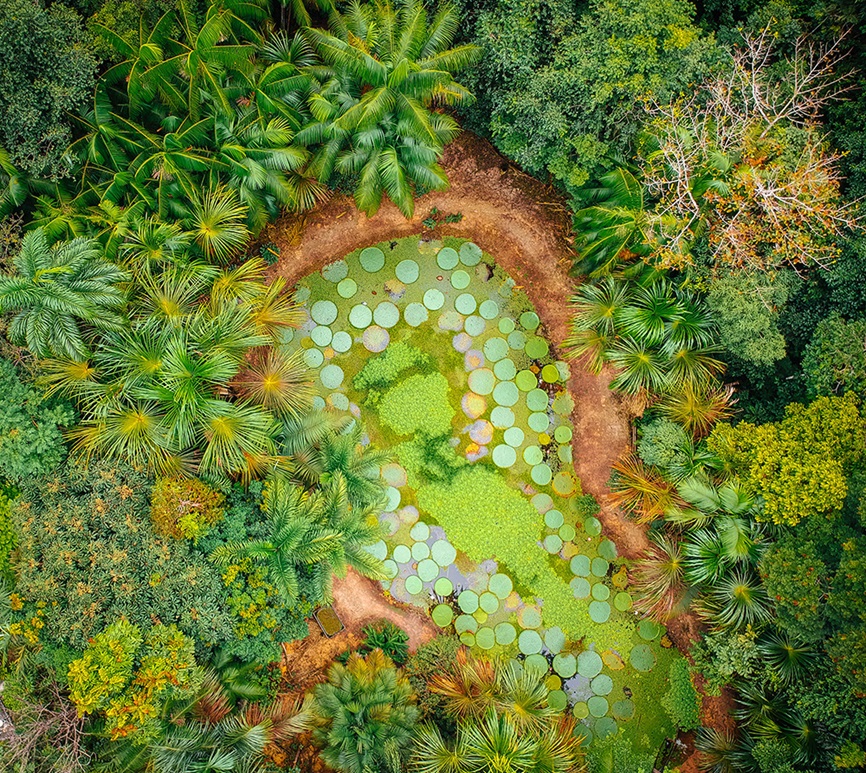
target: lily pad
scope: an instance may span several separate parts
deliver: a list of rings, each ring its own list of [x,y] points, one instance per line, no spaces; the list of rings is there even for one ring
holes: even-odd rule
[[[623,612],[629,610],[632,606],[633,601],[631,595],[627,592],[622,591],[616,594],[614,601],[614,605],[616,609]]]
[[[610,561],[617,559],[617,550],[615,545],[610,539],[605,539],[599,544],[598,549],[599,556]]]
[[[516,461],[517,456],[514,448],[506,444],[501,444],[493,447],[492,458],[495,465],[501,468],[507,468],[512,466]]]
[[[418,575],[423,581],[430,582],[436,578],[440,571],[439,565],[432,558],[426,558],[420,561],[419,561],[417,569]],[[426,543],[415,543],[420,545]]]
[[[545,339],[538,336],[533,336],[529,338],[528,337],[524,350],[529,358],[535,360],[540,360],[547,356],[549,352],[549,344]]]
[[[315,348],[305,350],[303,357],[306,365],[311,368],[317,368],[322,364],[324,357],[321,351]]]
[[[441,309],[445,301],[445,296],[439,289],[431,288],[426,291],[423,297],[423,305],[430,310],[437,310]]]
[[[371,323],[373,319],[373,312],[368,306],[361,304],[357,304],[350,309],[349,317],[349,321],[352,326],[359,329],[367,328]]]
[[[459,258],[462,263],[467,266],[475,266],[480,262],[482,255],[482,249],[472,242],[466,242],[460,247],[459,254]]]
[[[525,334],[519,330],[515,330],[508,334],[507,342],[510,348],[517,351],[521,351],[525,349],[527,339]]]
[[[403,312],[406,323],[412,327],[418,327],[429,320],[429,313],[427,308],[423,304],[415,302],[407,305]]]
[[[547,702],[550,708],[556,711],[563,711],[567,705],[567,695],[561,690],[554,690],[548,693]]]
[[[509,381],[515,378],[516,372],[516,368],[513,361],[508,358],[503,358],[495,363],[494,368],[494,372],[497,378],[501,381]]]
[[[473,337],[479,336],[483,334],[486,328],[486,324],[483,318],[474,314],[470,314],[465,321],[464,328],[467,334]]]
[[[594,576],[599,577],[604,577],[607,575],[609,568],[609,563],[603,558],[595,557],[591,563],[591,571]]]
[[[419,274],[419,266],[417,262],[409,258],[398,263],[395,269],[396,277],[405,284],[411,284],[418,280]]]
[[[446,539],[440,539],[433,543],[431,550],[431,556],[438,565],[444,568],[452,564],[456,559],[456,550]]]
[[[499,405],[510,407],[516,404],[519,398],[519,392],[515,384],[509,381],[502,381],[495,385],[492,396],[495,402]]]
[[[519,320],[522,327],[528,330],[532,331],[536,329],[540,323],[540,319],[536,313],[531,311],[522,313]]]
[[[573,435],[573,431],[571,427],[567,425],[559,425],[554,432],[554,438],[558,443],[563,444],[571,442]]]
[[[638,632],[641,638],[650,641],[656,639],[664,632],[664,628],[656,622],[648,619],[643,619],[638,625]]]
[[[655,656],[650,646],[646,644],[637,644],[632,649],[629,658],[631,665],[637,670],[641,672],[648,672],[654,667],[656,660]]]
[[[591,561],[589,557],[585,555],[580,554],[575,556],[571,559],[570,566],[572,573],[578,576],[587,577],[591,574]]]
[[[521,652],[527,655],[540,653],[543,645],[541,637],[536,630],[523,630],[518,637],[518,645]]]
[[[559,380],[559,372],[554,364],[548,364],[543,367],[541,371],[541,378],[547,383],[557,383]]]
[[[453,611],[449,605],[445,604],[439,604],[432,611],[431,616],[434,622],[441,628],[445,628],[451,625],[453,618]]]
[[[441,249],[437,255],[437,263],[440,268],[444,270],[452,270],[459,263],[459,254],[452,248],[446,247]]]
[[[469,315],[474,313],[477,307],[477,302],[474,296],[470,293],[461,293],[455,300],[455,309],[464,315]]]
[[[478,596],[473,590],[464,590],[458,597],[458,605],[463,612],[467,614],[472,614],[479,608]]]
[[[515,383],[521,391],[529,392],[537,387],[537,377],[531,370],[522,370],[515,376]]]
[[[494,630],[489,627],[483,627],[478,629],[475,635],[475,644],[482,649],[491,649],[496,643]]]
[[[376,306],[373,316],[375,323],[381,327],[387,329],[395,326],[400,321],[400,312],[397,306],[389,301],[383,301]]]
[[[516,631],[513,625],[507,622],[502,622],[495,626],[494,630],[496,643],[500,645],[508,645],[513,643],[517,637]]]
[[[484,344],[484,353],[489,361],[494,362],[504,358],[508,355],[508,346],[504,339],[497,337],[491,337]]]
[[[539,653],[532,653],[527,655],[524,661],[524,669],[527,671],[532,671],[539,675],[547,674],[549,670],[549,664],[546,658]]]
[[[408,594],[415,595],[420,594],[423,590],[423,584],[421,579],[415,575],[411,575],[405,579],[405,587]]]
[[[383,251],[376,247],[368,247],[361,251],[359,258],[359,262],[364,270],[370,273],[375,273],[382,269],[385,263],[385,256]]]
[[[577,670],[580,675],[588,679],[592,679],[598,675],[601,671],[603,666],[602,658],[594,651],[588,650],[581,653],[578,657],[578,665]]]
[[[596,518],[590,515],[584,522],[584,531],[590,536],[599,536],[601,533],[601,522]]]
[[[490,417],[491,423],[497,428],[501,429],[508,428],[514,425],[515,421],[515,416],[513,412],[510,408],[503,406],[497,406],[492,409]]]
[[[326,265],[321,269],[322,276],[328,281],[334,283],[338,283],[347,277],[349,269],[346,261],[341,259]]]
[[[614,717],[620,720],[630,720],[634,715],[634,705],[632,701],[628,699],[624,699],[615,702],[612,707],[611,711]]]
[[[600,674],[592,680],[590,687],[595,695],[606,696],[613,690],[613,681],[610,676],[604,674]]]
[[[411,550],[413,559],[420,562],[429,557],[430,550],[428,545],[424,542],[415,542],[412,546]],[[432,580],[432,577],[428,578]]]
[[[536,388],[527,393],[526,400],[526,404],[530,411],[537,412],[546,411],[548,407],[548,403],[549,399],[547,393],[543,390]]]
[[[535,412],[530,414],[528,421],[529,426],[535,433],[542,433],[548,431],[550,420],[547,414],[543,412]]]
[[[535,629],[540,627],[541,623],[541,615],[538,609],[533,606],[526,606],[518,612],[518,620],[522,628],[529,629]]]
[[[498,325],[499,332],[505,335],[509,335],[515,328],[515,323],[513,319],[506,317],[501,319]]]
[[[593,584],[591,594],[594,600],[605,601],[610,597],[610,590],[604,583],[598,582]]]
[[[543,453],[541,448],[537,446],[528,446],[523,453],[523,458],[526,463],[532,466],[539,464],[543,461]]]
[[[439,577],[434,584],[434,592],[441,597],[446,597],[451,595],[454,589],[452,581],[446,577]]]
[[[331,345],[337,353],[346,353],[352,347],[353,340],[350,334],[344,331],[339,331],[332,336]]]
[[[564,518],[562,512],[555,509],[550,509],[545,515],[545,523],[548,528],[555,529],[559,529],[563,524]]]
[[[569,582],[574,596],[577,598],[581,599],[589,597],[591,590],[591,586],[588,580],[583,577],[575,577]]]
[[[507,575],[501,573],[497,573],[491,576],[488,586],[489,591],[495,595],[499,599],[503,600],[509,596],[513,589],[513,584],[511,578]]]
[[[316,345],[322,347],[328,346],[331,342],[333,334],[330,328],[325,325],[318,325],[311,331],[310,336]]]
[[[552,476],[551,468],[546,464],[539,464],[532,467],[531,474],[532,480],[538,485],[547,485],[551,482]]]
[[[492,320],[498,315],[499,311],[498,304],[492,300],[484,300],[479,307],[479,314],[486,320]]]
[[[563,543],[560,537],[556,534],[550,534],[545,537],[543,543],[546,550],[552,554],[557,554],[561,551]]]
[[[610,606],[607,601],[591,601],[588,611],[590,618],[596,623],[601,624],[607,622],[610,616]]]
[[[496,381],[493,371],[487,368],[477,368],[469,373],[468,380],[469,389],[477,394],[484,395],[492,394]]]
[[[329,325],[335,321],[338,314],[338,310],[336,304],[329,300],[318,300],[312,305],[310,314],[313,320],[320,325]]]
[[[337,291],[340,296],[345,299],[352,298],[357,293],[358,287],[354,279],[346,278],[341,281],[337,286]]]
[[[565,523],[561,526],[558,533],[563,542],[569,542],[574,540],[576,536],[576,531],[574,527],[570,524]]]
[[[553,669],[564,679],[571,678],[576,673],[577,667],[577,661],[574,655],[569,653],[560,653],[555,656],[553,660]]]
[[[395,561],[390,559],[386,559],[383,563],[383,570],[387,579],[391,580],[395,578],[399,572],[399,568]]]
[[[587,702],[590,715],[594,717],[602,717],[606,715],[609,709],[609,705],[607,699],[601,696],[592,696]]]
[[[482,594],[479,599],[479,607],[488,614],[493,614],[499,609],[499,599],[491,592],[487,591]]]
[[[462,290],[466,289],[470,283],[470,276],[466,271],[460,270],[455,270],[451,276],[451,284],[455,289]]]
[[[473,633],[478,629],[478,624],[474,617],[470,614],[460,614],[455,621],[455,629],[456,633],[461,634],[468,631]]]
[[[510,427],[504,431],[503,438],[505,443],[515,448],[519,448],[524,441],[524,431],[518,427]]]
[[[617,733],[618,727],[616,721],[611,717],[605,716],[597,719],[594,726],[594,732],[596,737],[600,739],[604,739]]]
[[[400,564],[405,564],[412,560],[411,549],[405,545],[396,545],[393,552],[393,557],[396,562]]]
[[[320,379],[322,383],[327,389],[332,390],[337,388],[343,383],[344,374],[343,369],[334,364],[329,364],[320,370]]]

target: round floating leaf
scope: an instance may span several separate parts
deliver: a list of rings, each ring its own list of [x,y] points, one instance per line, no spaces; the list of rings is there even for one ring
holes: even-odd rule
[[[472,338],[464,332],[459,332],[452,340],[453,347],[459,352],[466,353],[469,351],[472,344]]]
[[[372,311],[368,306],[361,304],[357,304],[350,309],[349,317],[349,321],[352,326],[359,329],[363,329],[369,326],[373,319],[373,315]]]
[[[474,296],[470,293],[461,293],[455,300],[455,307],[457,311],[464,315],[469,315],[474,313],[477,307],[477,302]]]
[[[595,736],[600,739],[604,739],[608,737],[616,734],[618,729],[616,721],[612,718],[607,716],[603,716],[596,720],[594,727]]]
[[[488,361],[495,362],[504,358],[508,355],[508,346],[504,339],[497,337],[491,337],[484,344],[484,353]]]
[[[536,630],[523,630],[518,637],[518,645],[521,652],[527,655],[540,653],[543,645],[541,637]]]
[[[588,536],[599,536],[601,533],[601,522],[596,518],[590,515],[584,522],[584,529]]]
[[[324,266],[321,270],[322,276],[328,281],[334,283],[338,283],[347,277],[349,269],[347,263],[343,260],[338,260]]]
[[[383,562],[383,570],[387,579],[391,580],[395,578],[399,572],[399,568],[396,563],[396,562],[390,559],[388,559]]]
[[[523,328],[527,330],[532,331],[536,329],[540,323],[540,320],[536,312],[528,311],[521,314],[520,319],[520,323]]]
[[[554,690],[548,693],[547,702],[550,708],[556,711],[563,711],[567,705],[567,698],[565,693],[561,690]]]
[[[479,599],[479,607],[488,614],[493,614],[499,609],[499,599],[491,592],[487,591],[482,594]]]
[[[440,568],[438,564],[431,558],[425,558],[419,562],[417,569],[418,575],[423,581],[428,582],[433,580],[439,574]],[[415,543],[419,545],[426,543]]]
[[[460,642],[468,647],[471,647],[475,645],[475,634],[470,632],[466,632],[460,635]]]
[[[352,337],[347,332],[339,331],[333,335],[331,345],[338,353],[345,353],[351,348],[353,341]]]
[[[603,717],[608,711],[609,705],[607,699],[601,696],[592,696],[587,702],[590,715],[594,717]]]
[[[648,672],[654,667],[656,660],[653,652],[649,645],[645,644],[637,644],[632,649],[629,658],[631,665],[637,670],[643,672]]]
[[[400,312],[397,306],[389,301],[383,301],[376,306],[373,317],[376,324],[383,328],[387,329],[393,327],[399,322],[400,316]]]
[[[497,378],[502,381],[510,381],[516,376],[516,368],[513,361],[508,358],[503,358],[495,363],[494,368],[494,372]]]
[[[614,561],[617,557],[617,550],[615,545],[609,538],[601,541],[598,547],[598,552],[600,556],[609,561]]]
[[[388,548],[386,544],[383,540],[380,540],[367,548],[367,551],[376,558],[383,561],[388,555]]]
[[[431,288],[426,291],[423,297],[424,306],[430,310],[437,310],[441,309],[445,301],[445,296],[439,289]]]
[[[602,659],[606,667],[615,671],[622,670],[625,666],[625,664],[621,657],[615,652],[611,650],[607,650],[602,653]]]
[[[370,273],[375,273],[382,269],[385,263],[385,256],[383,251],[376,247],[368,247],[361,251],[359,258],[360,263],[363,269]]]
[[[499,311],[498,304],[492,300],[484,300],[479,307],[479,314],[486,320],[492,320],[498,315]]]
[[[311,316],[314,321],[320,325],[329,325],[336,320],[338,313],[337,307],[331,300],[319,300],[314,303],[311,308]]]
[[[411,551],[409,547],[405,545],[397,545],[394,549],[393,556],[395,561],[400,564],[407,564],[411,559]]]
[[[591,586],[588,580],[583,577],[575,577],[569,582],[575,598],[587,598],[590,594]]]
[[[515,321],[507,317],[500,320],[498,327],[499,331],[504,335],[508,335],[515,330]]]
[[[408,594],[415,595],[420,594],[423,590],[423,584],[420,578],[415,575],[411,575],[405,579],[405,587]]]
[[[417,521],[412,527],[410,531],[410,536],[417,541],[425,541],[429,538],[430,534],[429,526],[424,521]]]
[[[576,532],[574,527],[570,524],[563,524],[559,530],[559,535],[563,542],[569,542],[574,540],[576,536]]]
[[[594,576],[599,577],[605,577],[609,569],[609,564],[605,559],[596,557],[591,561],[591,571]]]
[[[482,318],[476,315],[472,314],[466,320],[464,324],[464,328],[467,334],[473,337],[479,336],[483,334],[486,328],[486,323]]]
[[[487,368],[477,368],[469,373],[468,380],[468,384],[471,391],[481,395],[487,395],[492,393],[496,384],[496,380],[493,371]]]
[[[330,406],[338,410],[349,410],[349,401],[347,396],[339,392],[335,392],[328,395],[327,401]]]
[[[587,718],[589,715],[589,710],[586,703],[581,701],[576,703],[573,707],[572,712],[575,718],[579,720]]]
[[[523,455],[524,461],[528,464],[533,466],[542,462],[543,458],[543,453],[541,448],[537,446],[530,446],[524,449]]]
[[[413,327],[418,327],[429,320],[429,314],[427,308],[422,304],[416,302],[408,304],[404,310],[404,318],[407,324]]]
[[[458,604],[463,612],[468,614],[472,614],[479,608],[478,596],[473,590],[464,590],[458,597]]]
[[[540,676],[548,673],[550,667],[546,658],[539,653],[529,653],[525,659],[523,665],[525,671],[529,672],[531,671]]]
[[[664,630],[664,628],[652,620],[644,619],[638,625],[638,632],[641,638],[650,641],[659,637]]]
[[[592,680],[590,687],[595,695],[604,696],[609,695],[613,688],[613,681],[607,674],[600,674]]]
[[[632,701],[628,699],[625,699],[614,702],[611,710],[614,717],[618,719],[627,721],[634,716],[634,705]]]
[[[488,587],[489,591],[499,599],[503,600],[509,596],[513,589],[513,584],[511,578],[507,575],[500,573],[493,574],[489,580]]]
[[[508,645],[513,643],[517,636],[514,626],[511,623],[505,622],[497,624],[494,630],[496,643],[500,645]]]
[[[507,341],[510,348],[517,351],[525,350],[526,340],[527,342],[526,336],[522,331],[516,330],[508,335]]]
[[[492,454],[493,461],[498,467],[503,468],[511,467],[516,461],[517,456],[514,448],[506,444],[501,444],[494,447]]]
[[[442,270],[451,270],[459,263],[459,256],[456,250],[449,247],[445,247],[438,252],[437,257],[437,263]]]
[[[574,478],[568,471],[561,471],[554,477],[553,484],[553,488],[557,495],[566,498],[574,494],[576,490],[576,483]]]
[[[573,431],[571,427],[567,425],[559,425],[554,432],[554,437],[557,442],[561,444],[569,443],[573,436]]]
[[[605,601],[610,597],[610,590],[604,583],[598,582],[593,584],[591,594],[594,600]]]
[[[536,494],[532,497],[531,502],[539,514],[544,514],[553,507],[553,501],[549,494],[543,492]]]
[[[543,543],[546,550],[552,554],[557,554],[561,551],[563,543],[560,537],[556,534],[552,534],[545,537]]]
[[[431,550],[431,556],[438,565],[444,568],[452,564],[456,559],[456,550],[446,539],[440,539],[433,543]]]
[[[478,629],[478,624],[474,617],[470,614],[463,614],[458,616],[455,622],[455,631],[459,634],[470,632],[474,633]]]
[[[313,398],[312,404],[313,408],[317,410],[324,410],[326,406],[325,400],[321,396],[317,395]]]
[[[570,567],[573,574],[583,577],[588,577],[591,572],[591,562],[589,557],[585,555],[580,554],[573,557],[570,563]]]
[[[461,400],[461,406],[465,414],[469,417],[474,419],[480,417],[487,409],[487,403],[485,398],[472,392],[465,393]]]
[[[483,649],[491,649],[495,644],[495,634],[493,629],[489,627],[483,627],[478,629],[475,635],[475,642],[477,646]]]
[[[549,343],[544,339],[538,336],[534,336],[527,339],[524,349],[526,354],[530,359],[539,360],[547,356],[549,352]]]
[[[526,400],[526,404],[530,411],[539,412],[548,410],[548,395],[544,390],[536,388],[527,393]]]
[[[470,283],[470,276],[465,270],[457,270],[452,273],[451,278],[451,283],[453,288],[460,290],[466,289]]]
[[[610,616],[610,606],[607,601],[591,601],[588,611],[590,618],[595,622],[599,624],[606,623]]]
[[[417,262],[409,258],[398,263],[395,269],[396,277],[405,284],[412,284],[419,278],[419,266]]]
[[[537,377],[531,370],[522,370],[515,376],[515,383],[521,391],[529,392],[537,387]]]
[[[492,395],[495,402],[499,405],[510,407],[516,404],[519,398],[519,392],[515,384],[509,381],[503,381],[496,384]]]
[[[503,406],[497,406],[492,409],[490,419],[492,424],[497,428],[502,429],[511,427],[515,422],[515,416],[513,412],[510,408]]]
[[[475,266],[480,262],[482,255],[482,249],[472,242],[465,242],[460,248],[459,255],[460,261],[467,266]]]
[[[393,486],[388,486],[385,491],[387,499],[385,507],[385,512],[393,512],[398,508],[401,500],[401,495],[399,490]]]
[[[323,325],[319,325],[311,331],[310,336],[316,345],[322,347],[326,347],[331,343],[332,337],[332,330],[327,326]]]
[[[438,322],[440,329],[444,330],[461,331],[464,324],[464,319],[458,312],[451,310],[447,310],[440,315]]]
[[[592,650],[588,650],[581,653],[578,657],[578,673],[582,676],[588,679],[593,679],[601,672],[603,665],[602,657]]]
[[[550,420],[546,413],[542,412],[536,412],[530,414],[528,421],[529,426],[534,432],[539,433],[546,432],[549,427]]]
[[[547,383],[555,383],[559,381],[559,372],[556,366],[552,364],[548,364],[543,367],[541,373],[542,379]]]
[[[616,609],[623,612],[629,610],[632,606],[632,598],[629,593],[624,591],[616,594],[614,601],[614,605]]]
[[[554,529],[558,529],[563,525],[564,519],[562,512],[555,509],[550,509],[545,515],[545,523],[548,528]]]
[[[337,291],[340,297],[347,299],[352,298],[357,293],[358,287],[356,281],[350,278],[345,278],[337,286]]]
[[[342,383],[344,376],[343,370],[338,365],[330,364],[320,370],[320,379],[323,385],[328,389],[337,389]]]
[[[544,635],[544,642],[547,649],[552,653],[556,654],[560,652],[565,645],[566,641],[566,638],[562,630],[558,627],[554,626],[546,631]]]
[[[429,546],[424,542],[415,542],[412,546],[411,550],[413,559],[419,562],[429,557]]]
[[[573,732],[574,737],[578,737],[581,739],[580,744],[583,748],[589,747],[594,739],[592,731],[587,727],[585,725],[579,724]]]
[[[564,679],[569,679],[576,673],[577,667],[577,661],[574,655],[569,653],[560,653],[555,656],[553,660],[553,669]]]
[[[431,616],[434,622],[441,628],[445,628],[451,625],[453,618],[453,611],[449,605],[445,604],[439,604],[432,611]]]
[[[523,430],[518,427],[511,427],[506,429],[503,436],[505,443],[517,449],[524,442],[524,435]]]
[[[538,485],[546,485],[550,483],[552,478],[552,472],[550,467],[546,464],[539,464],[532,467],[531,474],[532,480]]]
[[[518,620],[522,628],[529,629],[535,629],[541,626],[541,615],[538,609],[533,606],[528,606],[521,609],[518,613]]]
[[[438,596],[443,597],[450,596],[454,589],[452,581],[446,577],[439,577],[434,584],[434,591]]]
[[[307,366],[311,368],[317,368],[322,364],[324,357],[321,351],[314,348],[305,350],[304,355],[304,361]]]

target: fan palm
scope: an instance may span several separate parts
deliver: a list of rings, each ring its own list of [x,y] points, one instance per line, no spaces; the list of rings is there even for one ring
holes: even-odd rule
[[[658,406],[659,412],[664,416],[680,424],[697,438],[701,437],[709,433],[715,423],[731,415],[733,399],[733,388],[727,385],[711,384],[701,385],[683,381],[679,388],[665,396]]]
[[[315,687],[311,709],[311,719],[314,740],[323,747],[320,753],[322,760],[332,769],[348,773],[400,773],[405,750],[413,736],[419,710],[413,705],[415,698],[410,683],[380,650],[374,650],[365,658],[356,653],[351,655],[346,665],[336,663],[329,669],[327,682]]]
[[[764,587],[756,573],[749,568],[737,566],[712,585],[702,597],[696,606],[699,615],[718,628],[742,628],[749,624],[754,625],[766,622],[772,618],[772,605]]]
[[[611,467],[616,474],[612,486],[612,498],[615,505],[621,506],[634,513],[639,523],[644,523],[657,519],[678,503],[676,489],[656,470],[646,465],[636,455],[632,454],[618,460]]]
[[[650,533],[651,546],[643,557],[637,561],[634,571],[634,586],[639,595],[635,603],[636,610],[660,622],[668,621],[685,594],[684,575],[685,563],[679,541],[663,533]]]
[[[44,357],[53,355],[81,359],[88,355],[87,327],[108,330],[119,330],[126,324],[122,311],[126,296],[118,285],[128,279],[128,274],[103,258],[97,242],[82,238],[51,246],[44,230],[37,229],[25,235],[21,250],[15,259],[17,275],[0,277],[0,311],[14,314],[9,326],[10,339],[15,343],[26,345],[35,356]]]
[[[302,358],[303,353],[299,351],[287,356],[272,349],[257,362],[250,365],[236,378],[236,383],[243,396],[251,402],[264,408],[277,416],[298,415],[310,409],[314,394],[313,385],[307,375],[308,369]]]
[[[458,132],[457,123],[448,115],[435,111],[436,106],[467,103],[472,97],[452,76],[477,59],[481,50],[471,44],[450,48],[458,28],[457,10],[447,4],[430,21],[421,0],[404,0],[396,10],[389,0],[371,6],[354,0],[343,15],[335,11],[331,18],[331,32],[310,28],[304,33],[328,66],[314,70],[319,86],[308,102],[314,122],[298,133],[297,140],[304,145],[317,146],[311,167],[322,182],[327,182],[335,171],[356,182],[355,197],[358,208],[370,215],[378,211],[383,195],[387,195],[407,218],[412,216],[417,191],[447,188],[447,179],[437,160],[443,148]]]
[[[782,631],[774,630],[764,635],[758,643],[759,650],[766,660],[768,664],[778,675],[784,684],[790,684],[808,677],[819,660],[819,654],[812,644],[802,642]]]
[[[241,202],[236,192],[228,188],[216,186],[203,193],[196,192],[190,199],[188,216],[183,223],[207,260],[225,263],[245,246],[249,238],[249,231],[246,224],[247,206]]]
[[[382,465],[391,460],[387,453],[362,444],[363,428],[358,422],[353,422],[340,432],[329,432],[317,446],[314,455],[313,464],[320,472],[320,479],[340,475],[345,481],[350,504],[355,507],[373,507],[382,503],[384,496],[384,484],[379,474]]]
[[[600,372],[616,337],[621,316],[628,307],[632,295],[630,287],[624,283],[608,277],[596,284],[583,284],[571,301],[573,312],[571,332],[565,343],[571,357],[579,357],[589,353],[588,365],[593,372]]]

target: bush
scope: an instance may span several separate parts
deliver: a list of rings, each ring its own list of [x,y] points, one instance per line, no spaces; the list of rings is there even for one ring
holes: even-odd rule
[[[666,419],[656,419],[643,426],[637,451],[644,463],[665,469],[669,467],[674,461],[683,456],[682,449],[688,444],[689,439],[685,431],[680,425]]]
[[[838,315],[832,315],[818,324],[812,339],[805,350],[802,365],[809,396],[840,394],[850,390],[866,396],[866,320],[846,321]]]
[[[390,622],[384,620],[374,624],[363,627],[364,642],[354,651],[361,655],[365,656],[375,649],[380,649],[396,666],[402,666],[408,658],[408,634],[402,629]],[[338,660],[345,664],[351,655],[348,651],[341,654]]]
[[[449,401],[449,385],[447,379],[440,373],[418,374],[412,375],[389,389],[383,396],[379,404],[378,409],[380,419],[398,435],[421,433],[431,437],[439,437],[451,432],[451,423],[456,413]]]
[[[3,579],[12,580],[13,576],[11,561],[11,554],[17,544],[16,532],[11,515],[11,507],[10,492],[6,490],[0,490],[0,584]]]
[[[0,477],[13,481],[41,476],[53,470],[62,460],[66,454],[61,428],[72,424],[75,415],[68,404],[46,399],[41,392],[31,385],[22,383],[14,366],[5,360],[0,360]]]
[[[194,478],[162,478],[157,481],[153,488],[151,500],[151,517],[157,533],[176,538],[197,539],[224,516],[224,497],[201,480]]]
[[[671,662],[669,677],[669,688],[661,700],[663,708],[677,729],[681,731],[689,731],[697,728],[701,725],[700,714],[701,701],[692,681],[688,663],[682,658],[677,658]]]
[[[449,722],[453,724],[453,718],[445,712],[446,699],[441,695],[430,690],[428,684],[433,676],[451,670],[456,656],[463,646],[456,635],[440,635],[431,641],[420,646],[414,655],[408,658],[403,669],[418,698],[417,703],[421,715],[419,720],[432,721],[439,727],[447,726]]]
[[[414,367],[428,366],[430,360],[429,356],[416,347],[404,342],[397,342],[389,346],[380,354],[368,360],[353,380],[354,388],[361,391],[371,389],[381,390],[392,385],[401,374]]]

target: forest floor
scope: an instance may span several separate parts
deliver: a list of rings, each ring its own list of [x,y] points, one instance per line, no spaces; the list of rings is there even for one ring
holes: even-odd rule
[[[408,220],[387,200],[372,219],[357,210],[352,198],[337,193],[311,211],[278,220],[262,236],[279,246],[280,258],[270,275],[284,277],[290,284],[357,249],[391,239],[420,234],[431,239],[451,236],[470,239],[491,255],[527,294],[534,305],[558,357],[565,359],[562,347],[569,330],[569,302],[578,282],[567,273],[573,261],[571,211],[554,189],[525,174],[500,155],[488,142],[466,131],[447,147],[441,163],[451,183],[448,190],[429,193],[417,199],[414,217]],[[612,464],[632,446],[631,421],[643,408],[631,405],[609,390],[611,371],[594,374],[574,361],[568,387],[575,400],[573,453],[575,468],[584,490],[599,501],[604,534],[615,542],[621,555],[630,559],[638,558],[649,545],[645,526],[637,525],[612,503],[608,484]],[[315,631],[305,645],[314,661],[336,646],[335,654],[347,648],[366,623],[386,618],[408,631],[412,650],[436,634],[436,626],[424,615],[389,603],[376,585],[352,573],[344,580],[335,581],[335,605],[348,630],[329,641]],[[703,719],[706,725],[730,730],[731,695],[723,693],[721,697],[704,696]],[[697,620],[689,613],[672,622],[674,643],[684,652],[697,635]],[[681,769],[686,773],[697,769],[693,754]],[[447,215],[463,215],[458,222],[442,222]],[[432,229],[422,221],[432,217],[438,221]]]

